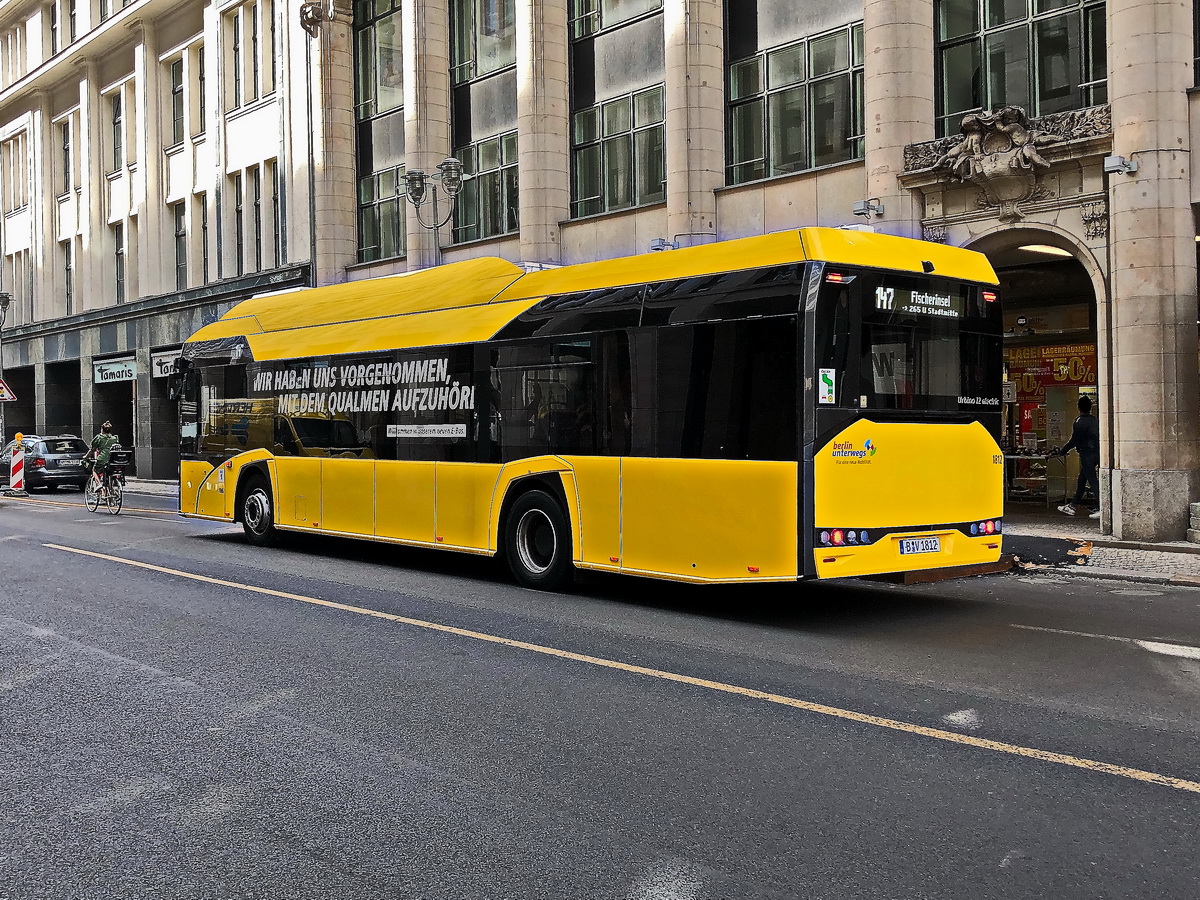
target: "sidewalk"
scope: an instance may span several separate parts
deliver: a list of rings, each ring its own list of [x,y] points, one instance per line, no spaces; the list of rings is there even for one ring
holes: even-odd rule
[[[179,493],[179,483],[175,480],[164,480],[142,479],[134,477],[126,477],[125,492],[130,493],[170,497],[177,497]]]
[[[1005,512],[1006,552],[1016,552],[1020,557],[1022,548],[1033,546],[1046,553],[1056,571],[1084,576],[1156,583],[1194,584],[1200,587],[1200,545],[1182,541],[1151,543],[1123,541],[1101,533],[1101,521],[1087,518],[1086,512],[1073,517],[1061,513],[1053,506],[1047,508],[1041,504],[1009,502]],[[1080,555],[1070,554],[1070,549],[1087,551],[1089,544],[1091,550]],[[1078,561],[1082,555],[1087,564],[1080,565]]]

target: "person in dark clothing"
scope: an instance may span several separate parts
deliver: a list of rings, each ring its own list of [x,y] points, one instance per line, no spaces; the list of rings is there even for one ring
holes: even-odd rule
[[[1069,515],[1076,515],[1076,508],[1082,501],[1085,487],[1090,486],[1093,495],[1096,499],[1097,509],[1088,516],[1094,518],[1100,518],[1098,470],[1100,459],[1100,448],[1098,419],[1091,413],[1091,399],[1086,396],[1080,396],[1078,403],[1079,415],[1074,423],[1072,435],[1069,441],[1060,451],[1064,459],[1072,448],[1077,450],[1080,460],[1080,469],[1076,491],[1073,500],[1058,507],[1059,511]]]

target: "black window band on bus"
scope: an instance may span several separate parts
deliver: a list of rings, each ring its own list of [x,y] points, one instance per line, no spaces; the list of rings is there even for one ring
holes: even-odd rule
[[[206,365],[231,365],[244,364],[255,360],[245,336],[237,335],[191,342],[185,345],[182,352],[184,358]]]
[[[606,288],[548,297],[528,310],[498,333],[497,340],[605,331],[647,325],[670,325],[788,315],[795,315],[800,305],[805,263],[794,263],[780,266],[695,276],[667,281]]]

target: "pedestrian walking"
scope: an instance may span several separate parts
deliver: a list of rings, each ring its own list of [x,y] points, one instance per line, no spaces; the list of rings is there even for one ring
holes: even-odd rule
[[[1076,516],[1076,507],[1082,502],[1085,487],[1090,487],[1096,503],[1096,508],[1088,518],[1100,518],[1098,469],[1100,461],[1100,449],[1098,420],[1091,412],[1092,403],[1088,396],[1080,396],[1078,403],[1079,415],[1074,423],[1071,438],[1059,453],[1065,458],[1070,450],[1074,448],[1078,452],[1080,461],[1080,470],[1074,499],[1058,507],[1059,511],[1067,515]]]

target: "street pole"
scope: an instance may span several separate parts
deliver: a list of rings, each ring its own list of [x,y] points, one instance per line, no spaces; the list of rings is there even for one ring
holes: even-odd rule
[[[7,315],[7,311],[12,299],[11,293],[0,292],[0,381],[2,381],[4,373],[3,358],[3,328]],[[6,445],[5,418],[4,412],[7,401],[0,401],[0,448]]]

